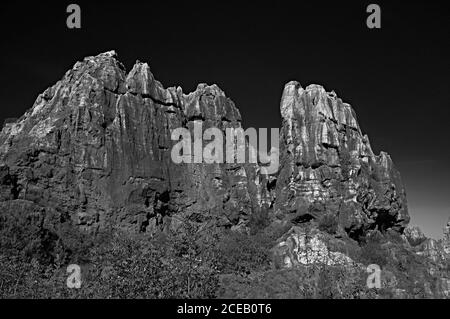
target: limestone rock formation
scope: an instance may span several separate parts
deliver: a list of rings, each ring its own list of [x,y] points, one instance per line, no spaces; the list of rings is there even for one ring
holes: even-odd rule
[[[293,226],[278,242],[277,245],[273,250],[277,267],[290,268],[299,265],[319,264],[330,265],[356,266],[356,263],[348,256],[340,252],[334,252],[329,249],[324,238],[324,234],[316,230],[312,231],[308,231],[297,226]]]
[[[445,228],[444,227],[444,232],[443,245],[445,253],[449,255],[450,257],[450,218]]]
[[[450,222],[443,228],[443,238],[438,240],[431,238],[427,238],[420,229],[419,227],[415,226],[406,228],[404,234],[408,242],[412,247],[412,248],[417,254],[425,257],[437,264],[441,264],[442,265],[446,262],[450,261],[450,243],[449,236]]]
[[[426,237],[419,227],[415,226],[410,226],[412,227],[407,227],[404,232],[404,234],[407,240],[413,247],[418,245],[422,243],[428,239]]]
[[[430,238],[427,238],[417,226],[406,228],[404,234],[410,246],[410,250],[416,254],[425,258],[427,262],[427,270],[431,275],[435,275],[438,279],[438,286],[440,291],[446,298],[450,297],[450,280],[448,271],[450,263],[450,242],[449,238],[450,220],[444,228],[443,238],[438,240]]]
[[[282,219],[289,219],[295,223],[317,218],[325,213],[332,213],[339,217],[339,223],[350,235],[356,239],[370,229],[385,230],[389,228],[402,231],[409,221],[405,192],[400,176],[389,155],[383,152],[378,156],[374,155],[367,136],[363,135],[357,121],[355,112],[349,104],[345,103],[332,92],[328,94],[322,86],[310,85],[304,89],[298,82],[290,82],[285,86],[281,102],[282,127],[280,135],[280,160],[281,166],[276,187],[276,201],[274,207],[275,215]]]
[[[192,128],[194,121],[201,121],[204,127],[240,127],[241,117],[233,103],[217,86],[200,84],[195,92],[185,95],[180,88],[164,88],[153,76],[147,64],[138,62],[127,75],[115,52],[111,51],[79,61],[61,80],[38,97],[33,107],[15,122],[6,124],[0,135],[0,153],[2,177],[1,201],[23,200],[31,202],[44,208],[68,213],[75,224],[92,230],[110,224],[123,226],[133,231],[154,231],[177,223],[177,217],[203,222],[216,216],[218,225],[238,225],[252,209],[252,198],[249,193],[248,178],[243,165],[208,165],[196,164],[176,165],[171,161],[170,150],[174,143],[171,139],[171,131],[180,127]]]
[[[263,209],[269,210],[272,221],[299,224],[319,217],[325,213],[337,216],[340,229],[356,239],[371,229],[402,231],[409,221],[404,187],[389,155],[382,153],[378,156],[373,153],[367,136],[362,134],[352,107],[317,84],[303,88],[296,81],[286,84],[281,100],[280,171],[272,176],[262,174],[258,165],[236,164],[175,164],[169,155],[174,144],[170,136],[174,129],[183,127],[193,131],[195,122],[201,123],[203,128],[216,127],[222,130],[241,127],[241,115],[231,100],[215,85],[200,84],[194,92],[185,95],[180,87],[165,88],[154,77],[147,63],[137,62],[130,72],[126,72],[115,52],[111,51],[79,61],[62,79],[39,96],[31,109],[16,121],[8,121],[0,134],[0,202],[4,214],[21,214],[17,210],[32,208],[42,214],[71,220],[74,224],[88,230],[95,230],[113,224],[138,232],[154,232],[176,226],[184,220],[227,227],[245,229],[249,216]]]
[[[417,254],[425,257],[431,260],[435,263],[439,263],[446,259],[446,256],[442,246],[441,242],[434,239],[427,238],[424,242],[414,248]]]

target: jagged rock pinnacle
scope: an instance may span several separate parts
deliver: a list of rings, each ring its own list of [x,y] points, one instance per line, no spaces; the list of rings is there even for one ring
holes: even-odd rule
[[[362,134],[353,108],[319,85],[309,85],[305,89],[295,80],[286,84],[281,98],[280,171],[271,177],[263,176],[255,165],[233,164],[174,164],[170,157],[172,130],[182,127],[192,130],[193,121],[202,121],[203,128],[216,127],[222,130],[241,127],[241,114],[234,104],[217,85],[199,84],[194,92],[185,95],[180,87],[165,88],[153,75],[148,64],[138,61],[127,74],[115,51],[108,51],[76,63],[61,80],[37,97],[34,106],[18,120],[5,125],[0,135],[0,156],[3,178],[0,194],[0,208],[6,211],[20,210],[24,202],[34,210],[47,211],[47,217],[62,211],[76,224],[87,229],[96,229],[110,224],[119,225],[133,231],[148,232],[177,226],[180,220],[193,220],[200,223],[212,222],[223,227],[245,227],[251,215],[266,206],[270,211],[270,218],[296,224],[319,217],[325,212],[338,216],[340,228],[356,238],[361,232],[373,229],[393,229],[402,231],[409,219],[403,185],[390,157],[385,152],[374,156],[367,136]]]

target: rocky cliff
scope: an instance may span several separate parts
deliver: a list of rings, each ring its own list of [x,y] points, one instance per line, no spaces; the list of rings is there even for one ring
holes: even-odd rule
[[[374,155],[367,136],[362,134],[353,108],[336,96],[334,92],[329,93],[321,86],[311,85],[303,89],[298,82],[290,82],[285,87],[281,102],[282,125],[280,143],[280,156],[281,168],[277,181],[275,214],[282,212],[295,222],[299,222],[317,218],[324,214],[331,214],[337,216],[340,225],[355,239],[370,229],[378,229],[382,231],[392,228],[401,231],[409,223],[405,192],[400,176],[389,155],[383,152],[378,156]]]
[[[410,246],[410,249],[416,254],[424,257],[430,262],[428,265],[428,272],[437,276],[440,284],[443,295],[450,298],[450,275],[449,271],[450,261],[450,219],[449,221],[443,230],[443,239],[437,240],[431,238],[427,238],[417,226],[407,228],[404,234]]]
[[[387,153],[374,154],[367,136],[362,133],[354,109],[331,92],[318,85],[303,87],[296,81],[285,84],[280,103],[281,121],[279,136],[279,163],[278,171],[268,176],[262,163],[175,163],[170,153],[178,142],[172,139],[174,130],[183,128],[195,136],[196,128],[216,128],[226,136],[229,128],[242,129],[240,111],[217,85],[200,84],[194,92],[186,94],[178,87],[165,88],[154,77],[147,63],[137,62],[128,73],[112,51],[78,61],[61,80],[38,96],[33,106],[20,118],[5,121],[0,137],[0,258],[11,270],[29,266],[32,259],[54,271],[64,270],[58,284],[66,284],[65,264],[85,261],[103,275],[104,269],[113,269],[117,275],[130,259],[142,264],[126,275],[125,285],[138,277],[139,286],[154,278],[139,279],[148,260],[160,255],[159,271],[169,262],[164,255],[171,246],[176,252],[169,268],[191,272],[192,267],[185,268],[184,244],[188,241],[200,253],[194,260],[198,268],[216,281],[221,276],[235,284],[225,283],[220,287],[242,287],[240,293],[260,291],[273,293],[271,278],[284,297],[291,294],[284,284],[293,284],[293,295],[309,296],[308,290],[297,289],[298,279],[315,281],[311,287],[314,297],[337,288],[336,296],[380,296],[379,292],[367,291],[365,279],[367,265],[376,264],[382,268],[383,287],[390,297],[449,297],[450,220],[444,230],[444,238],[439,241],[426,238],[418,227],[407,227],[409,220],[405,191],[400,175]],[[136,233],[141,233],[134,243],[147,254],[150,240],[155,249],[147,260],[126,255]],[[8,294],[15,296],[18,279],[13,277]],[[163,244],[155,234],[167,235],[174,241]],[[173,274],[164,272],[170,283],[178,283]],[[102,260],[103,250],[109,251],[108,261]],[[139,291],[131,283],[126,291]],[[112,289],[103,291],[104,295],[111,296]],[[99,289],[105,287],[101,274]],[[116,245],[127,247],[118,253]],[[201,232],[213,229],[215,233]],[[146,245],[137,245],[142,239]]]
[[[443,238],[439,240],[428,238],[422,232],[419,227],[415,226],[410,227],[406,228],[404,234],[408,242],[412,248],[417,254],[425,256],[431,260],[436,263],[444,263],[448,260],[450,260],[450,219],[449,221],[443,230]]]
[[[450,255],[450,218],[446,225],[444,229],[444,233],[443,244],[445,252]]]
[[[76,224],[91,229],[111,224],[120,225],[134,231],[152,231],[176,223],[176,216],[189,218],[200,223],[216,216],[219,224],[237,225],[252,208],[246,172],[242,165],[175,165],[170,158],[171,140],[171,131],[180,127],[192,128],[194,121],[201,121],[204,127],[240,127],[241,117],[233,103],[218,87],[200,84],[195,92],[185,95],[180,88],[165,89],[153,76],[147,64],[137,62],[128,75],[114,52],[108,52],[94,57],[89,57],[78,63],[65,74],[64,78],[38,97],[33,107],[14,123],[6,124],[0,136],[3,183],[2,194],[3,206],[12,206],[11,201],[22,201],[63,214],[67,213]]]
[[[175,142],[171,140],[171,131],[182,126],[193,132],[194,123],[201,123],[203,128],[216,127],[222,130],[241,127],[241,115],[231,100],[215,85],[200,84],[194,92],[185,95],[180,87],[165,88],[154,77],[146,63],[137,62],[130,72],[126,72],[115,52],[111,51],[79,61],[62,79],[39,96],[32,108],[17,120],[6,122],[0,135],[0,206],[5,215],[33,211],[45,215],[44,219],[68,219],[82,228],[93,230],[115,224],[135,232],[151,232],[177,226],[184,220],[227,227],[244,229],[251,215],[263,210],[268,211],[272,222],[299,224],[331,214],[337,218],[340,230],[356,239],[367,231],[392,229],[401,232],[409,220],[404,187],[389,155],[382,153],[378,156],[373,153],[367,136],[362,134],[353,108],[317,84],[303,88],[296,81],[286,84],[281,101],[280,170],[271,176],[262,175],[257,164],[175,164],[169,155]]]

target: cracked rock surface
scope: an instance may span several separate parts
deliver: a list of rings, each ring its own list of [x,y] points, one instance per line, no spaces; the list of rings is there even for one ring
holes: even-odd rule
[[[378,156],[373,153],[367,135],[363,135],[357,121],[353,108],[336,96],[335,92],[329,93],[320,85],[310,85],[304,89],[298,82],[290,82],[285,86],[280,106],[282,118],[282,126],[280,136],[280,160],[281,166],[277,182],[274,214],[295,221],[310,220],[326,213],[332,213],[338,217],[340,225],[354,238],[370,229],[385,230],[391,228],[400,231],[409,223],[405,190],[399,173],[395,168],[390,156],[383,152]]]
[[[62,79],[39,96],[31,109],[17,120],[8,121],[0,134],[0,206],[4,214],[37,211],[45,216],[45,223],[66,218],[86,230],[95,230],[110,225],[118,225],[134,232],[153,232],[177,226],[183,220],[232,228],[245,228],[250,216],[263,209],[269,210],[271,220],[298,224],[330,213],[337,217],[341,228],[354,238],[371,229],[403,231],[409,220],[405,192],[400,176],[388,154],[374,155],[367,136],[363,135],[352,107],[319,85],[302,88],[298,82],[290,82],[284,87],[280,107],[282,118],[280,134],[280,170],[272,176],[262,175],[257,165],[239,164],[174,164],[170,156],[172,147],[176,142],[171,140],[171,131],[182,126],[193,132],[194,121],[202,122],[203,129],[214,127],[221,129],[241,127],[241,112],[217,85],[199,84],[194,92],[185,95],[180,87],[165,88],[154,77],[146,63],[137,62],[127,74],[115,52],[111,51],[79,61]]]

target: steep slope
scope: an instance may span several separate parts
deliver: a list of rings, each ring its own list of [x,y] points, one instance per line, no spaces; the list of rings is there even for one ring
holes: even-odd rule
[[[204,129],[210,127],[240,127],[241,117],[234,105],[217,86],[199,85],[196,91],[187,95],[183,94],[180,88],[164,89],[160,83],[154,79],[147,64],[138,62],[127,75],[113,50],[95,57],[89,57],[78,63],[56,84],[38,97],[33,107],[15,123],[6,124],[0,135],[0,154],[4,179],[1,196],[3,200],[25,200],[46,208],[69,213],[75,223],[92,229],[110,223],[122,225],[135,231],[153,231],[171,224],[171,217],[183,212],[185,217],[199,221],[207,220],[213,214],[220,224],[232,226],[242,222],[242,216],[250,213],[252,204],[248,190],[246,173],[242,165],[203,165],[199,164],[175,165],[170,159],[170,150],[174,143],[170,138],[172,130],[181,127],[193,128],[194,121],[201,121]]]
[[[328,93],[320,85],[311,85],[304,89],[298,82],[290,82],[285,86],[281,102],[282,124],[280,142],[280,159],[281,167],[277,182],[276,193],[275,214],[298,223],[318,218],[326,213],[337,216],[340,225],[355,239],[371,229],[378,229],[382,231],[392,228],[401,232],[409,221],[405,191],[400,176],[389,155],[383,152],[378,157],[373,154],[367,135],[363,135],[357,121],[355,112],[349,104],[343,102],[334,92]]]
[[[270,211],[270,221],[297,224],[329,214],[338,218],[340,229],[356,239],[370,229],[402,231],[409,219],[404,189],[399,175],[387,153],[374,156],[367,137],[361,133],[354,110],[333,93],[328,93],[319,85],[311,85],[304,89],[296,81],[286,84],[281,101],[280,170],[271,176],[263,175],[257,164],[175,164],[170,157],[172,146],[171,133],[180,126],[194,132],[194,123],[201,123],[203,130],[214,126],[225,132],[226,128],[241,128],[241,116],[233,102],[215,85],[200,84],[194,92],[185,95],[180,87],[166,89],[154,77],[146,63],[137,62],[130,72],[126,73],[115,52],[111,51],[79,61],[61,80],[38,97],[33,107],[17,121],[6,123],[0,135],[1,184],[0,205],[5,212],[16,213],[20,209],[52,212],[51,216],[67,219],[87,230],[94,230],[111,225],[118,225],[135,232],[152,232],[178,226],[183,220],[244,229],[251,215],[263,210]]]
[[[261,163],[175,163],[170,154],[176,142],[170,138],[175,129],[185,128],[194,136],[197,124],[203,129],[217,128],[226,135],[227,128],[241,129],[241,115],[231,100],[215,85],[200,84],[194,92],[185,95],[181,88],[165,88],[154,77],[146,63],[137,62],[127,74],[115,52],[111,51],[79,61],[62,79],[39,96],[31,109],[18,119],[6,121],[0,135],[0,258],[8,270],[4,275],[10,284],[5,295],[15,295],[17,279],[8,277],[14,269],[25,269],[33,280],[23,281],[23,295],[29,296],[28,286],[37,278],[47,285],[55,284],[40,272],[28,271],[43,266],[56,277],[52,277],[65,294],[66,264],[83,262],[95,269],[90,294],[102,290],[99,296],[115,296],[118,292],[105,277],[109,271],[124,278],[125,296],[178,297],[171,285],[186,287],[176,276],[190,274],[194,264],[198,277],[212,284],[194,296],[215,296],[219,285],[225,290],[224,296],[272,296],[332,296],[355,298],[387,296],[400,297],[449,297],[450,285],[448,270],[450,239],[450,221],[441,241],[428,240],[418,228],[406,228],[409,221],[405,191],[400,175],[388,154],[374,155],[368,138],[359,127],[354,108],[317,84],[304,88],[297,82],[288,82],[283,91],[280,106],[282,120],[279,139],[279,171],[267,176]],[[383,291],[366,288],[366,266],[375,263],[382,267]],[[167,279],[165,292],[141,290],[141,285],[159,278],[159,274]],[[156,274],[140,277],[151,260]],[[186,260],[185,248],[195,248],[195,258]],[[123,262],[131,261],[138,266],[123,272]],[[303,280],[308,281],[308,289],[298,289]],[[162,244],[161,233],[171,239]],[[43,297],[54,291],[42,289]],[[39,265],[30,264],[30,260],[38,260]]]

